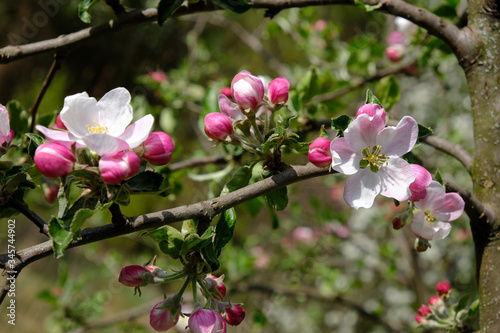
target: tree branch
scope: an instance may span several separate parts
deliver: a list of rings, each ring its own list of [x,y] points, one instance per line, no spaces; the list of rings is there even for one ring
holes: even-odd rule
[[[462,30],[425,9],[417,7],[400,0],[364,0],[363,2],[369,5],[380,6],[379,10],[389,14],[403,17],[424,28],[450,46],[462,65],[472,61],[476,56],[475,42],[468,28]],[[55,38],[28,44],[16,46],[7,46],[0,49],[0,63],[7,63],[30,56],[55,51],[77,45],[89,39],[103,35],[110,32],[118,31],[126,27],[157,20],[157,8],[150,8],[142,10],[135,10],[128,13],[124,13],[118,18],[109,22]],[[287,8],[298,7],[330,5],[354,5],[354,0],[252,0],[251,3],[255,9],[268,9],[267,15],[272,17],[280,11]],[[211,2],[205,3],[201,1],[196,3],[190,3],[188,7],[181,7],[172,16],[178,16],[222,9]]]
[[[35,128],[36,122],[36,117],[38,108],[57,70],[61,68],[61,63],[64,57],[64,55],[60,53],[55,53],[53,61],[51,67],[45,79],[41,89],[33,105],[30,110],[31,116],[30,132],[33,133]]]
[[[462,146],[448,141],[442,138],[433,135],[429,135],[419,139],[419,141],[435,148],[455,158],[462,163],[469,172],[470,172],[471,165],[473,156],[466,150]]]
[[[43,235],[49,236],[48,233],[48,224],[39,216],[34,212],[31,210],[23,203],[18,202],[14,200],[12,200],[7,204],[11,207],[15,209],[19,212],[25,216],[31,221],[40,229],[40,233],[45,234]]]
[[[320,169],[310,163],[304,166],[289,166],[281,173],[242,188],[225,195],[209,200],[161,211],[128,218],[128,224],[120,224],[114,223],[96,227],[83,229],[80,234],[80,238],[72,242],[67,248],[71,248],[147,229],[160,227],[172,223],[195,218],[212,218],[224,211],[272,191],[300,181],[333,173],[327,168]],[[52,241],[47,241],[17,252],[14,267],[9,269],[19,272],[26,266],[31,263],[48,256],[53,253]],[[0,259],[0,268],[6,268],[6,264],[9,259],[7,254],[1,254]],[[0,294],[0,301],[6,295]]]

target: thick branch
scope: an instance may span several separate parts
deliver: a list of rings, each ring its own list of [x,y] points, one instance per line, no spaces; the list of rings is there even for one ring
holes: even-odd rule
[[[92,38],[130,26],[155,21],[157,17],[157,8],[149,8],[142,10],[135,10],[122,15],[118,18],[97,26],[88,28],[52,39],[18,46],[6,46],[0,50],[0,63],[7,63],[30,56],[72,47]],[[450,46],[462,65],[467,61],[471,61],[475,57],[474,42],[471,34],[467,28],[462,30],[452,24],[445,21],[429,11],[412,5],[400,0],[364,0],[366,4],[380,6],[380,11],[405,18],[424,28]],[[251,2],[254,8],[268,9],[268,16],[273,16],[281,10],[294,7],[318,6],[325,5],[354,5],[354,1],[350,0],[253,0]],[[197,3],[192,3],[187,7],[180,7],[173,16],[179,16],[206,11],[221,9],[211,2],[205,3],[201,1]]]
[[[211,218],[228,209],[265,194],[293,183],[331,173],[328,169],[320,169],[311,164],[303,166],[289,166],[283,172],[217,198],[188,205],[128,218],[128,224],[112,224],[91,228],[87,228],[81,231],[81,238],[72,242],[68,248],[75,247],[147,229],[159,227],[168,224],[189,219],[202,217]],[[19,271],[27,265],[53,253],[51,240],[23,250],[18,251],[13,270]],[[0,257],[0,268],[4,268],[8,259],[7,255],[3,253]]]

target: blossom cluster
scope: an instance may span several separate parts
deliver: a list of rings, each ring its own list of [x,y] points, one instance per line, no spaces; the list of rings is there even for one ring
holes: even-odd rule
[[[196,278],[192,280],[194,289],[196,284],[201,288],[202,295],[208,300],[203,307],[200,303],[195,304],[194,310],[188,314],[182,313],[181,299],[186,287],[190,282],[189,277],[187,277],[185,284],[176,295],[168,297],[155,305],[150,313],[149,321],[152,328],[158,331],[166,331],[175,326],[179,323],[180,316],[189,316],[188,325],[190,332],[197,333],[222,333],[226,332],[226,325],[238,326],[245,319],[245,311],[240,305],[222,301],[227,291],[223,281],[224,276],[217,277],[210,274],[203,278]],[[126,286],[133,287],[137,289],[152,283],[164,283],[178,278],[185,277],[183,273],[177,273],[169,274],[154,264],[142,266],[138,265],[127,266],[122,269],[119,276],[119,282]]]
[[[262,143],[263,137],[261,132],[257,125],[257,121],[264,121],[269,115],[278,110],[287,102],[290,85],[287,79],[283,77],[278,77],[273,80],[266,86],[262,79],[245,70],[243,70],[234,77],[231,83],[231,87],[224,87],[218,97],[218,103],[221,113],[217,112],[213,112],[206,115],[204,119],[204,130],[207,136],[216,142],[242,142],[251,146],[252,144],[246,140],[245,136]],[[234,135],[235,125],[248,120],[252,127],[245,135]]]
[[[130,93],[124,88],[116,88],[104,95],[99,101],[91,97],[85,92],[66,97],[64,102],[64,106],[57,118],[54,130],[37,124],[36,128],[50,141],[41,145],[35,151],[34,160],[37,167],[45,177],[52,178],[65,176],[77,169],[97,169],[105,184],[114,185],[120,184],[124,180],[133,176],[139,171],[142,159],[154,165],[166,165],[170,160],[175,145],[169,135],[163,132],[151,132],[154,120],[153,116],[147,115],[131,124],[133,113]]]
[[[403,18],[399,17],[395,19],[396,30],[389,34],[387,41],[388,46],[385,51],[386,55],[391,62],[399,62],[407,51],[408,46],[411,36],[414,32],[416,27],[413,23]]]
[[[457,193],[447,193],[439,182],[433,181],[429,172],[422,166],[409,163],[401,157],[412,150],[418,137],[418,124],[411,116],[404,116],[396,126],[386,126],[386,112],[379,104],[365,104],[359,108],[355,119],[349,124],[342,137],[338,137],[331,141],[322,137],[318,138],[311,143],[308,155],[310,162],[319,167],[331,165],[332,169],[347,176],[344,193],[344,200],[354,208],[370,208],[378,194],[400,201],[409,201],[415,210],[396,217],[393,222],[395,229],[401,228],[408,216],[413,215],[411,227],[418,240],[417,249],[424,250],[429,246],[427,241],[444,239],[450,232],[451,228],[450,222],[461,216],[465,203]]]

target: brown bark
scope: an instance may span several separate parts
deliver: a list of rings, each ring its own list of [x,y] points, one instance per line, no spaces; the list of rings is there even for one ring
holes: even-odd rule
[[[492,210],[493,216],[480,216],[476,219],[471,219],[471,228],[473,233],[476,250],[477,265],[479,272],[480,326],[481,332],[496,332],[500,326],[500,239],[499,228],[496,217],[500,212],[500,92],[499,86],[500,78],[500,22],[498,18],[498,14],[493,7],[487,5],[489,1],[479,0],[470,0],[469,5],[469,26],[476,41],[476,57],[469,63],[464,66],[467,78],[474,122],[475,154],[472,164],[471,173],[473,180],[475,197]]]

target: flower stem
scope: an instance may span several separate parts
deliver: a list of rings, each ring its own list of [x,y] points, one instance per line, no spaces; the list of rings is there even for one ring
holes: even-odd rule
[[[256,137],[262,145],[263,142],[264,144],[264,139],[256,122],[256,120],[255,116],[247,116],[250,121],[251,124],[254,130]]]

